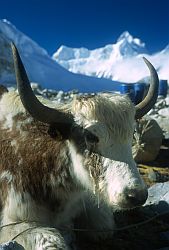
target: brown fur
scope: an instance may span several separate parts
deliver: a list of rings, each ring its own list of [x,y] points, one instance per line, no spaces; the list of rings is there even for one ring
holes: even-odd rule
[[[9,171],[12,175],[12,183],[15,189],[18,193],[28,192],[37,203],[49,206],[50,210],[55,210],[55,207],[58,206],[59,201],[58,201],[51,184],[50,177],[52,174],[56,179],[57,184],[58,182],[57,193],[63,193],[63,186],[61,181],[57,181],[57,177],[62,173],[63,167],[67,174],[68,178],[66,182],[66,188],[70,193],[74,188],[70,179],[69,168],[66,169],[69,159],[69,153],[65,146],[66,142],[60,141],[56,141],[47,134],[48,126],[34,120],[30,123],[24,123],[27,118],[28,117],[22,114],[15,116],[14,119],[12,131],[0,127],[1,132],[0,137],[0,172]],[[5,200],[6,186],[6,179],[1,182],[0,196],[2,205]],[[17,125],[18,121],[23,121],[19,130],[17,129]],[[67,160],[59,156],[63,154],[67,155]],[[10,144],[15,141],[14,147]]]

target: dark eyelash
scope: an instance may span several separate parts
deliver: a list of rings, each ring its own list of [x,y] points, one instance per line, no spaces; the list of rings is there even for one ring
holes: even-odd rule
[[[99,142],[99,138],[90,132],[89,131],[85,133],[86,140],[91,143],[98,143]]]

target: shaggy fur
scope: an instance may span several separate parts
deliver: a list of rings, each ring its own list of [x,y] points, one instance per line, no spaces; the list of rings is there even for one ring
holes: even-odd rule
[[[98,229],[114,229],[114,224],[113,219],[110,211],[112,206],[123,208],[130,208],[134,206],[131,201],[129,202],[126,197],[126,192],[135,190],[142,195],[146,189],[141,179],[132,156],[131,150],[132,134],[133,136],[135,110],[133,105],[127,97],[119,95],[106,94],[102,94],[94,96],[76,98],[72,103],[59,107],[46,100],[40,100],[48,106],[57,108],[65,112],[70,112],[74,115],[75,123],[71,130],[71,134],[68,140],[63,140],[55,130],[55,136],[51,136],[49,126],[35,120],[26,113],[24,108],[21,103],[18,94],[14,92],[2,93],[0,100],[0,191],[1,225],[16,222],[24,222],[18,225],[6,227],[1,230],[0,237],[1,242],[12,239],[16,235],[21,232],[30,227],[31,229],[17,237],[17,241],[27,250],[32,249],[68,249],[61,234],[56,228],[64,227],[71,224],[73,219],[77,217],[82,218],[81,222],[81,226]],[[98,206],[95,200],[99,194],[100,204]],[[90,234],[91,237],[100,237],[100,234],[96,235]],[[85,217],[81,215],[84,210],[85,205]],[[101,237],[106,237],[103,233]]]

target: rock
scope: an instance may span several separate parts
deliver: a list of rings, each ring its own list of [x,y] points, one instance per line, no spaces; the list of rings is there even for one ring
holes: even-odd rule
[[[152,161],[156,158],[159,152],[161,144],[162,144],[163,134],[162,130],[156,121],[152,119],[148,118],[144,119],[146,118],[140,120],[137,124],[136,132],[134,135],[132,151],[134,159],[137,163],[140,163]]]
[[[169,109],[167,106],[166,108],[160,109],[158,112],[158,114],[162,116],[163,117],[169,117]]]
[[[10,241],[5,243],[4,243],[0,245],[0,250],[12,250],[10,249],[17,250],[24,250],[24,248],[19,244],[15,241]]]
[[[161,233],[161,237],[163,240],[167,240],[169,244],[169,231],[165,231],[167,232],[163,232]]]
[[[160,110],[161,108],[165,108],[166,106],[166,99],[162,98],[158,98],[158,99],[155,105],[154,109],[156,110]]]
[[[153,210],[160,213],[167,211],[169,212],[169,182],[164,182],[166,183],[158,183],[152,186],[148,189],[148,198],[145,204],[143,205],[146,206],[154,205],[156,206],[152,206],[152,210]]]
[[[168,95],[165,99],[167,107],[168,105],[169,107],[169,97]]]
[[[157,176],[156,172],[152,169],[151,169],[148,174],[148,177],[150,181],[155,182],[157,181]]]
[[[40,84],[35,82],[31,82],[31,87],[33,91],[36,90],[42,90],[42,88]]]
[[[169,250],[169,247],[163,247],[165,248],[155,249],[158,250]]]
[[[162,129],[164,133],[165,138],[168,138],[169,130],[169,125],[168,121],[169,115],[169,96],[165,97],[167,98],[161,98],[163,97],[158,98],[157,102],[156,102],[155,106],[149,113],[149,114],[151,118],[156,120],[157,121],[159,125]]]
[[[154,118],[157,122],[163,131],[164,135],[164,136],[167,140],[167,136],[169,133],[169,114],[168,117],[166,117],[158,115],[159,116],[154,117]]]

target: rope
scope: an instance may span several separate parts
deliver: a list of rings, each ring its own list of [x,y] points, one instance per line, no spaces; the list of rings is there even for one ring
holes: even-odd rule
[[[169,210],[166,211],[160,214],[158,214],[146,220],[133,224],[114,229],[110,229],[106,230],[107,229],[102,230],[92,229],[84,229],[74,228],[70,229],[66,228],[56,228],[61,231],[66,231],[83,232],[105,232],[103,233],[108,232],[123,231],[128,230],[133,228],[142,226],[154,220],[155,219],[167,214],[169,214]],[[27,222],[28,223],[38,223],[34,221],[18,221],[20,222],[16,222],[0,226],[0,230],[1,229],[5,227],[6,227],[23,223]],[[14,240],[22,234],[29,231],[34,229],[38,227],[36,226],[33,227],[30,227],[24,230],[16,235],[12,238],[12,242]]]
[[[22,234],[29,231],[37,228],[37,226],[33,226],[35,227],[30,227],[26,229],[14,236],[11,240],[12,241],[13,241]]]

